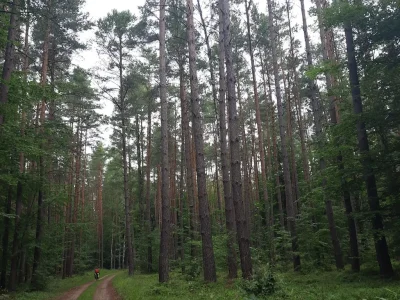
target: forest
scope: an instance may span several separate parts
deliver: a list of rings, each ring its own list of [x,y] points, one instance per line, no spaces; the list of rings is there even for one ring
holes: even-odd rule
[[[0,294],[18,299],[48,299],[58,284],[66,289],[93,280],[93,268],[103,269],[122,299],[400,299],[400,205],[400,6],[398,0],[251,0],[147,0],[140,6],[131,0],[132,10],[114,9],[96,20],[85,8],[85,0],[0,0],[0,94]],[[77,57],[89,53],[98,61],[92,68],[81,67]],[[84,41],[81,36],[91,33],[93,38]]]

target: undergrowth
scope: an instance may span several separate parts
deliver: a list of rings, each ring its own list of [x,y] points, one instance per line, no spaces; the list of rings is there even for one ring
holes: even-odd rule
[[[274,300],[286,299],[301,300],[320,300],[324,299],[335,300],[400,300],[400,283],[398,279],[385,280],[367,270],[358,274],[354,274],[349,271],[335,271],[327,272],[317,271],[308,274],[291,272],[283,273],[273,272],[267,266],[255,272],[253,280],[246,282],[241,280],[229,281],[224,278],[224,273],[219,274],[217,283],[205,283],[199,279],[189,282],[185,276],[177,273],[171,273],[170,282],[165,284],[158,283],[158,274],[144,275],[138,274],[131,278],[125,273],[117,275],[113,282],[116,289],[124,300],[139,300],[144,299],[152,300],[171,299],[178,300],[182,299],[198,300],[202,299],[253,300],[263,299]]]

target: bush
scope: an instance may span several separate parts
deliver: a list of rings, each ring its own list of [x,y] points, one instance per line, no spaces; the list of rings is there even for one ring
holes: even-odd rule
[[[277,283],[271,268],[268,266],[262,266],[255,270],[252,279],[248,280],[243,280],[240,284],[240,288],[247,294],[251,296],[260,297],[265,297],[271,295],[275,293],[277,289]]]
[[[194,258],[189,261],[189,262],[185,264],[185,270],[186,280],[188,281],[192,281],[199,277],[199,276],[201,272],[201,268],[199,260],[196,258]]]

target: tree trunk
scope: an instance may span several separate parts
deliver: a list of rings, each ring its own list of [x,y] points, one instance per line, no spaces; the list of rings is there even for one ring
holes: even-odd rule
[[[4,61],[2,73],[2,79],[0,85],[0,127],[4,122],[4,118],[6,107],[8,100],[9,82],[13,71],[15,66],[14,60],[15,56],[15,43],[17,39],[18,35],[18,21],[20,0],[15,0],[10,3],[10,20],[8,30],[7,40],[4,58]]]
[[[351,22],[345,22],[344,27],[346,42],[347,59],[349,74],[349,78],[351,89],[353,104],[353,111],[356,116],[357,114],[357,129],[358,147],[361,154],[361,160],[366,186],[368,199],[370,210],[373,214],[372,221],[372,225],[374,232],[374,237],[376,253],[381,275],[386,277],[390,277],[394,274],[389,253],[388,247],[384,233],[384,228],[383,219],[380,210],[380,204],[374,171],[372,167],[373,163],[369,151],[369,143],[365,123],[361,117],[363,110],[358,71],[357,70],[357,63],[355,55],[355,50]]]
[[[293,262],[294,270],[296,271],[300,269],[300,257],[298,253],[298,247],[296,227],[294,206],[292,194],[292,187],[289,163],[286,142],[286,128],[283,118],[282,96],[281,95],[280,80],[277,57],[277,50],[276,43],[277,29],[274,25],[274,13],[272,9],[272,0],[268,0],[269,22],[269,32],[272,33],[271,39],[271,43],[273,63],[275,86],[277,102],[278,114],[279,130],[281,142],[281,146],[283,162],[283,169],[285,184],[286,205],[288,226],[291,236],[292,242]]]
[[[2,255],[1,268],[0,287],[5,289],[6,287],[6,283],[8,259],[8,247],[9,243],[10,223],[10,218],[8,217],[4,217],[4,229],[2,239]],[[12,191],[11,186],[8,186],[8,190],[6,199],[6,208],[5,213],[8,215],[12,214],[11,213],[12,195]]]
[[[119,107],[121,115],[121,124],[122,152],[123,174],[124,197],[125,209],[125,241],[127,249],[126,260],[128,268],[128,275],[131,276],[134,274],[134,253],[132,240],[133,230],[131,227],[131,205],[130,201],[128,165],[127,132],[126,134],[128,123],[127,125],[126,110],[125,98],[123,88],[123,65],[122,42],[122,38],[120,35],[119,40],[119,81]]]
[[[248,5],[248,0],[245,0],[246,18],[248,46],[249,48],[251,66],[253,87],[255,106],[256,119],[257,129],[258,142],[260,154],[261,170],[262,180],[261,184],[263,193],[263,198],[265,207],[266,217],[269,227],[271,226],[270,217],[269,219],[270,214],[269,209],[270,206],[268,197],[266,169],[263,132],[261,123],[261,119],[259,99],[257,85],[256,70],[254,60],[254,56],[252,43],[252,39],[250,25],[250,12],[251,1]],[[270,231],[272,229],[267,229]]]
[[[190,231],[190,238],[192,242],[190,248],[191,257],[194,258],[196,255],[196,247],[194,243],[193,243],[196,239],[196,220],[194,207],[195,203],[194,186],[193,168],[194,168],[191,158],[191,139],[189,127],[188,103],[186,95],[186,92],[184,80],[184,60],[180,60],[179,65],[180,89],[181,108],[182,122],[182,127],[184,143],[184,149],[186,176],[186,184],[188,203],[189,207]],[[181,53],[180,56],[184,56]]]
[[[166,69],[166,61],[165,54],[166,56],[165,43],[165,0],[160,0],[160,25],[159,29],[160,39],[160,88],[161,110],[161,131],[162,175],[161,173],[162,187],[161,195],[162,201],[162,210],[161,237],[160,246],[159,269],[159,282],[167,282],[169,279],[169,269],[168,258],[170,229],[169,192],[169,181],[168,150],[168,113],[167,92]]]
[[[291,173],[293,202],[294,202],[293,206],[295,215],[299,215],[299,203],[298,203],[300,195],[298,184],[297,169],[297,165],[295,157],[295,149],[293,136],[292,129],[292,116],[290,79],[288,74],[287,82],[285,79],[285,70],[284,72],[282,57],[281,60],[281,65],[283,78],[283,82],[285,91],[286,99],[286,118],[287,136],[287,140],[289,148],[291,164]]]
[[[73,212],[72,219],[72,223],[76,226],[78,219],[78,211],[80,192],[81,176],[80,178],[81,168],[81,153],[82,149],[81,144],[81,122],[79,119],[78,122],[76,136],[76,147],[75,152],[76,150],[75,163],[75,174],[74,195]],[[76,232],[74,229],[71,236],[72,237],[71,244],[70,253],[69,268],[69,274],[66,275],[70,278],[73,274],[73,269],[75,254],[75,250]]]
[[[14,233],[12,250],[11,267],[9,290],[14,291],[16,290],[17,282],[18,260],[18,246],[19,242],[18,238],[19,234],[18,233],[20,229],[20,220],[22,211],[23,201],[22,197],[23,193],[23,189],[22,178],[19,177],[17,187],[16,210],[15,214],[16,214],[14,229]],[[27,82],[27,76],[29,65],[29,39],[30,17],[29,12],[26,17],[25,29],[24,48],[24,60],[23,67],[24,77],[24,81]],[[21,176],[25,171],[25,159],[24,154],[22,151],[20,154],[19,171]],[[25,128],[26,114],[23,108],[22,110],[21,127],[21,132],[22,138],[25,134]],[[29,0],[26,4],[29,5]]]
[[[184,217],[185,204],[184,199],[184,142],[184,135],[182,129],[181,140],[181,155],[180,172],[179,195],[180,193],[179,200],[179,212],[177,218],[177,220],[180,231],[178,238],[178,255],[180,259],[181,265],[182,274],[186,273],[185,272],[185,266],[184,262],[185,258],[185,248],[184,244],[185,240],[185,236],[187,233],[187,226],[185,226]]]
[[[193,122],[193,131],[196,159],[196,166],[198,185],[198,196],[200,225],[200,229],[202,240],[203,267],[204,275],[204,280],[208,282],[216,282],[216,271],[213,247],[211,232],[211,224],[207,191],[204,152],[203,127],[201,117],[201,113],[197,74],[195,40],[194,29],[193,12],[194,12],[192,0],[187,0],[187,29],[188,37],[189,59],[190,80],[191,92],[191,98]]]
[[[220,9],[223,17],[225,57],[227,76],[228,106],[230,148],[231,162],[232,195],[235,211],[236,224],[242,273],[243,278],[250,279],[252,275],[252,265],[250,249],[250,233],[247,221],[245,217],[242,195],[242,185],[240,159],[239,123],[236,105],[235,80],[233,68],[231,39],[230,28],[230,16],[229,1],[225,0],[220,0]]]
[[[150,180],[151,162],[151,127],[152,125],[151,121],[152,111],[150,103],[148,109],[147,139],[146,168],[146,222],[147,244],[147,272],[152,272],[152,266],[153,262],[152,253],[152,240],[150,236],[151,232],[151,209],[150,192],[151,184]]]
[[[35,284],[36,282],[36,273],[40,262],[41,256],[41,242],[43,234],[43,230],[42,221],[44,213],[43,201],[44,177],[44,159],[42,155],[40,155],[39,160],[39,172],[40,182],[39,186],[38,207],[37,217],[36,234],[36,242],[34,250],[33,264],[32,271],[32,283]],[[50,18],[48,17],[43,47],[42,61],[41,80],[41,84],[44,89],[47,83],[47,76],[49,56],[49,49],[50,27]],[[45,99],[43,99],[41,104],[40,113],[40,130],[42,135],[44,130],[45,114],[45,110],[46,106]],[[52,0],[48,0],[47,5],[50,12],[52,5]],[[42,150],[44,147],[43,143],[40,146]]]

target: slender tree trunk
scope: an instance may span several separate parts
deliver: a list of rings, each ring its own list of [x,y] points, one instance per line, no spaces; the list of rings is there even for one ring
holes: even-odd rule
[[[0,287],[5,289],[6,287],[6,283],[8,259],[8,247],[9,243],[10,223],[10,218],[5,216],[4,221],[4,228],[2,240],[2,255],[1,268]],[[12,187],[8,185],[8,190],[6,200],[6,206],[5,213],[8,215],[12,214],[11,213],[12,197]]]
[[[103,215],[103,188],[102,184],[103,180],[103,165],[101,161],[98,167],[97,182],[98,190],[97,190],[98,212],[98,218],[99,230],[98,234],[99,246],[99,267],[103,268]]]
[[[74,196],[72,223],[77,225],[78,217],[78,210],[80,193],[81,176],[80,178],[81,168],[81,153],[82,149],[81,144],[81,122],[79,119],[78,122],[76,136],[76,141],[75,172]],[[70,278],[73,274],[73,269],[75,254],[75,250],[76,232],[74,229],[71,236],[72,237],[71,244],[70,253],[69,268],[69,274],[66,275]]]
[[[263,83],[265,101],[266,115],[266,124],[267,130],[266,128],[267,149],[266,154],[268,162],[267,174],[269,178],[271,177],[272,173],[272,160],[271,155],[272,157],[271,144],[271,134],[269,124],[270,116],[268,106],[269,102],[269,98],[267,93],[267,89],[265,76],[267,71],[265,70],[268,68],[266,60],[263,60],[263,56],[261,52],[262,51],[261,49],[259,54],[260,58],[261,66],[262,70],[261,71]]]
[[[179,211],[177,220],[180,231],[178,238],[178,255],[180,259],[181,263],[181,269],[183,275],[185,272],[185,266],[184,262],[185,258],[185,248],[184,244],[185,240],[185,236],[187,232],[184,220],[184,213],[185,209],[184,194],[184,137],[183,130],[182,128],[181,137],[181,155],[180,172],[179,195],[180,193],[179,200]]]
[[[150,103],[148,109],[147,140],[146,165],[146,222],[147,244],[147,272],[152,272],[152,266],[153,262],[152,253],[152,240],[150,236],[151,232],[151,209],[150,192],[151,184],[150,180],[151,162],[151,130],[152,122],[151,124],[152,111]]]
[[[240,159],[239,123],[236,105],[235,82],[233,67],[231,38],[230,27],[230,14],[229,1],[225,0],[220,0],[220,9],[222,14],[225,52],[225,59],[227,75],[228,106],[230,147],[231,161],[232,196],[235,210],[236,225],[242,273],[243,278],[249,279],[252,275],[252,263],[250,249],[250,233],[247,221],[245,217],[242,195],[242,185]]]
[[[10,3],[10,18],[8,30],[6,47],[5,51],[3,68],[2,73],[2,79],[0,85],[0,127],[4,122],[4,117],[6,106],[8,100],[9,82],[11,78],[12,73],[14,69],[15,65],[14,58],[15,60],[15,43],[17,39],[18,35],[18,21],[20,0],[15,0]]]
[[[269,32],[272,33],[271,39],[271,43],[273,63],[274,74],[278,113],[279,130],[281,142],[281,148],[282,152],[284,177],[285,183],[286,205],[288,226],[291,236],[292,242],[293,262],[294,270],[300,270],[300,257],[298,253],[298,247],[296,227],[294,206],[292,192],[292,187],[289,163],[286,142],[286,128],[283,118],[282,95],[281,96],[280,79],[277,57],[277,50],[276,43],[277,29],[274,25],[274,13],[272,9],[272,0],[268,0],[269,22]]]
[[[271,113],[270,111],[271,119],[271,127],[272,135],[273,149],[274,163],[275,179],[276,191],[278,202],[279,213],[279,217],[281,229],[285,229],[285,220],[284,222],[285,217],[281,192],[281,186],[279,173],[280,167],[278,156],[278,149],[276,132],[275,127],[276,122],[275,121],[275,113],[273,104],[272,99],[272,92],[270,75],[267,68],[266,70],[267,71],[268,91],[268,100],[271,107]],[[267,111],[269,108],[267,105]]]
[[[211,224],[207,191],[205,166],[204,153],[203,127],[201,117],[200,101],[198,87],[197,71],[196,60],[197,58],[195,46],[194,26],[193,15],[194,9],[192,0],[187,0],[187,29],[188,37],[189,59],[190,80],[191,92],[191,98],[193,122],[193,132],[196,157],[196,166],[198,185],[198,196],[200,225],[200,229],[202,240],[203,268],[204,276],[204,280],[208,282],[216,282],[216,271],[213,247],[211,232]]]
[[[293,205],[295,215],[299,215],[299,205],[298,201],[299,201],[300,194],[298,186],[297,167],[295,156],[295,150],[292,129],[292,121],[291,98],[291,94],[290,81],[289,74],[286,82],[285,77],[284,64],[281,56],[281,64],[283,81],[286,98],[286,104],[285,102],[286,110],[286,118],[287,138],[287,142],[289,147],[291,167],[292,192],[294,204]]]
[[[123,66],[122,43],[122,37],[119,37],[119,73],[120,87],[119,96],[121,119],[121,124],[122,152],[123,174],[124,197],[125,209],[125,240],[127,249],[126,260],[128,267],[128,275],[131,276],[134,274],[134,253],[132,240],[133,230],[131,227],[131,210],[129,186],[128,162],[127,135],[126,131],[128,126],[127,122],[126,113],[126,106],[123,88]]]
[[[160,0],[160,25],[159,29],[160,39],[160,88],[161,110],[161,131],[162,175],[161,173],[162,187],[161,195],[162,201],[162,213],[161,236],[160,246],[159,269],[159,282],[167,282],[169,279],[169,269],[168,258],[170,229],[169,192],[169,177],[168,154],[168,112],[167,93],[166,70],[166,61],[165,54],[166,56],[165,43],[165,0]]]
[[[270,217],[269,206],[270,208],[267,186],[266,165],[265,161],[264,140],[262,127],[261,122],[261,117],[259,99],[257,84],[256,70],[254,61],[254,57],[250,24],[250,15],[251,1],[248,5],[248,0],[245,0],[246,13],[247,37],[250,56],[251,67],[252,75],[253,88],[255,104],[255,108],[257,129],[258,142],[260,154],[261,170],[262,180],[261,184],[263,193],[263,198],[265,207],[266,217],[269,226],[271,226]],[[271,231],[271,229],[268,230]]]
[[[362,156],[361,159],[366,186],[368,199],[370,210],[373,214],[372,219],[372,225],[374,232],[374,236],[376,253],[381,275],[386,277],[390,277],[394,274],[384,231],[383,219],[380,210],[380,204],[374,171],[372,167],[373,163],[369,151],[369,143],[365,123],[360,116],[362,115],[363,107],[360,88],[359,77],[357,69],[357,63],[355,55],[355,50],[351,23],[346,20],[344,27],[346,42],[347,59],[349,74],[349,78],[351,89],[353,104],[353,113],[358,116],[357,123],[357,129],[358,147]]]
[[[36,280],[37,270],[40,262],[41,256],[41,242],[43,234],[43,228],[42,221],[44,213],[43,201],[44,177],[44,159],[42,155],[39,158],[39,171],[40,183],[38,199],[37,225],[36,228],[36,242],[34,250],[33,264],[32,271],[32,283],[36,285]],[[47,76],[49,56],[49,49],[50,27],[50,16],[47,16],[47,24],[44,41],[43,48],[42,61],[41,80],[41,84],[43,88],[47,85]],[[45,99],[43,99],[41,104],[40,113],[40,130],[42,134],[44,133],[45,111],[46,106]],[[48,0],[47,3],[49,14],[51,10],[52,4],[52,0]],[[43,150],[44,146],[42,143],[41,147]]]
[[[169,253],[169,258],[176,260],[176,230],[175,232],[176,224],[176,181],[175,177],[176,171],[176,152],[175,150],[176,142],[171,132],[168,132],[169,148],[168,162],[169,170],[169,185],[170,189],[169,190],[170,216],[170,220]]]
[[[243,192],[242,196],[243,202],[244,213],[246,221],[248,224],[248,229],[251,233],[252,227],[250,212],[250,201],[251,199],[250,194],[250,190],[248,164],[249,162],[247,154],[247,148],[248,150],[247,142],[245,125],[244,118],[243,107],[239,91],[237,97],[239,105],[239,116],[241,131],[243,138],[243,142],[240,149],[241,151],[240,158],[241,156],[241,162],[243,166]],[[239,81],[237,85],[238,87],[238,91],[240,90],[240,86]]]
[[[17,187],[16,210],[15,214],[16,214],[14,229],[14,233],[12,250],[11,267],[9,290],[14,291],[16,290],[17,282],[18,260],[18,249],[19,239],[18,241],[20,226],[20,220],[22,211],[23,201],[22,197],[23,195],[23,188],[22,179],[19,177]],[[24,48],[24,60],[23,67],[24,77],[24,81],[27,82],[27,74],[29,66],[29,39],[30,17],[29,12],[26,17],[25,29]],[[25,159],[24,154],[22,151],[20,154],[19,170],[21,176],[25,171]],[[21,127],[21,134],[23,138],[25,134],[25,128],[26,114],[23,108],[22,110]],[[29,0],[26,4],[29,5]]]

